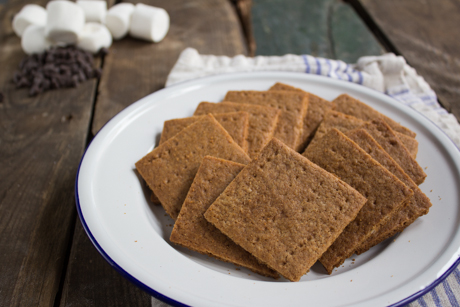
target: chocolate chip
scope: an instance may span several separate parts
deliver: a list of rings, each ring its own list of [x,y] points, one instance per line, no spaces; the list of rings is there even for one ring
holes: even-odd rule
[[[12,80],[17,88],[26,87],[30,87],[29,95],[34,96],[44,91],[66,87],[76,87],[79,83],[92,78],[100,78],[101,74],[101,68],[93,68],[94,58],[91,53],[79,49],[74,46],[66,47],[55,47],[48,50],[41,54],[33,54],[23,59],[14,73]],[[107,54],[108,50],[102,51],[98,55]]]
[[[102,74],[102,69],[100,68],[98,68],[94,70],[93,73],[93,77],[98,79],[100,78]]]
[[[109,53],[109,49],[104,47],[105,48],[101,48],[98,53],[99,56],[104,57]]]
[[[78,73],[78,78],[80,82],[82,82],[86,80],[87,78],[87,77],[84,72],[85,71],[81,70]]]
[[[76,87],[78,85],[79,81],[78,75],[73,75],[71,81],[71,85],[72,87]]]
[[[60,85],[57,78],[55,77],[54,77],[50,79],[50,88],[52,89],[56,89],[60,88]]]
[[[39,84],[34,83],[30,89],[29,92],[29,96],[33,96],[37,95],[43,91]]]
[[[44,79],[42,83],[43,92],[44,91],[46,91],[50,89],[51,84],[49,79]]]
[[[13,76],[13,80],[12,80],[16,85],[19,82],[22,77],[20,73],[18,72],[20,71],[15,71]]]
[[[29,87],[31,86],[31,82],[25,77],[22,76],[18,82],[16,83],[16,87],[18,88]]]

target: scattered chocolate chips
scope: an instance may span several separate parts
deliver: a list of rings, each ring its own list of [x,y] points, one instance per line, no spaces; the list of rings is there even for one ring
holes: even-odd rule
[[[102,57],[104,57],[109,53],[109,49],[104,47],[100,49],[98,54]]]
[[[2,103],[4,98],[4,96],[2,92],[0,92],[0,103]]]
[[[100,78],[102,71],[100,68],[93,68],[94,60],[93,55],[89,52],[79,49],[74,46],[66,47],[55,47],[48,50],[41,54],[33,54],[23,59],[19,65],[18,70],[14,71],[13,81],[17,88],[29,87],[29,96],[35,96],[47,90],[71,87],[76,87],[80,83],[92,78]],[[108,53],[108,50],[101,50],[99,55],[103,57]]]

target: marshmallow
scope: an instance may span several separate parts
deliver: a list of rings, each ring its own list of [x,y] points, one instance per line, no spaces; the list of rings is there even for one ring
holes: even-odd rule
[[[106,16],[105,23],[107,27],[110,31],[114,39],[120,39],[124,37],[128,33],[130,25],[132,12],[134,11],[134,5],[131,3],[122,3],[115,5],[109,9]]]
[[[105,25],[98,23],[92,22],[88,22],[90,23],[86,23],[80,35],[80,38],[77,45],[78,48],[88,51],[92,53],[96,53],[102,48],[109,48],[112,43],[112,38],[111,34]]]
[[[77,0],[77,5],[79,5],[83,10],[85,14],[85,20],[87,23],[90,22],[95,22],[104,23],[107,11],[107,3],[106,1],[98,0]]]
[[[15,33],[20,37],[21,37],[26,28],[30,25],[34,25],[45,26],[47,18],[47,14],[46,10],[42,7],[38,5],[34,4],[28,4],[23,7],[19,13],[15,15],[13,21],[12,26]]]
[[[52,46],[52,42],[45,36],[45,27],[37,25],[31,25],[22,33],[21,44],[22,48],[25,53],[29,55],[35,53],[42,53],[46,50]]]
[[[57,43],[72,44],[76,43],[78,41],[78,37],[84,26],[85,22],[85,17],[83,9],[75,3],[64,0],[57,0],[51,1],[47,4],[47,13],[48,11],[47,21],[45,29],[45,35],[49,38]]]
[[[129,34],[134,37],[154,42],[158,42],[162,40],[168,32],[170,23],[169,15],[164,9],[150,6],[138,3],[135,8],[132,15],[131,20],[131,24]]]

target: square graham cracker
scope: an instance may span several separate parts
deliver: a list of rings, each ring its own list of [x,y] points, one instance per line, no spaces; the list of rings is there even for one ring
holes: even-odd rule
[[[309,145],[310,146],[316,142],[317,142],[332,129],[334,128],[342,132],[345,132],[350,130],[355,129],[363,125],[366,122],[353,116],[347,115],[343,113],[333,110],[329,110],[325,115],[323,120],[320,124],[314,136]]]
[[[214,117],[224,128],[238,145],[247,153],[247,135],[249,114],[246,112],[232,112],[230,113],[215,114]],[[172,137],[191,124],[202,118],[202,116],[191,116],[193,117],[182,118],[165,121],[161,135],[159,145],[160,145]],[[159,200],[152,191],[151,198],[152,203],[160,204]]]
[[[362,195],[341,180],[317,166],[274,137],[262,151],[260,155],[244,168],[209,208],[205,214],[205,218],[236,243],[253,255],[260,261],[291,281],[298,281],[326,250],[343,230],[349,222],[353,220],[366,201]]]
[[[276,278],[280,277],[277,273],[261,263],[254,257],[223,234],[203,217],[203,215],[209,207],[228,185],[245,166],[245,165],[208,156],[205,156],[194,179],[174,226],[170,239],[174,243],[178,244],[203,254],[211,256],[224,261],[248,268],[256,273],[266,276]]]
[[[295,91],[303,93],[309,96],[309,102],[308,106],[307,113],[303,121],[303,125],[301,134],[300,139],[300,144],[297,151],[302,152],[306,147],[310,141],[313,137],[317,129],[324,117],[327,112],[335,107],[335,103],[324,99],[309,92],[303,91],[302,89],[296,88],[292,86],[277,82],[268,90],[273,91]]]
[[[249,113],[249,123],[247,137],[248,151],[247,149],[248,154],[252,159],[258,156],[259,153],[262,149],[269,141],[273,136],[278,119],[281,112],[275,108],[256,105],[227,102],[216,103],[202,102],[198,105],[194,115],[201,115],[243,111]]]
[[[392,130],[399,139],[404,146],[409,152],[411,156],[415,159],[416,159],[418,152],[418,148],[419,144],[417,140],[416,139],[405,134],[399,133],[401,132],[396,131]]]
[[[396,135],[389,125],[384,121],[380,119],[376,119],[366,123],[362,126],[382,147],[401,167],[405,172],[418,185],[424,182],[427,175],[398,137]]]
[[[200,120],[192,124],[184,129],[176,135],[153,150],[137,162],[135,165],[139,173],[159,200],[166,212],[175,220],[185,199],[194,177],[199,167],[204,156],[208,155],[244,164],[249,163],[250,159],[247,155],[235,142],[228,133],[215,119],[212,115],[207,115]]]
[[[412,197],[413,191],[341,132],[336,129],[332,129],[318,142],[307,147],[304,155],[314,163],[331,173],[350,185],[367,198],[367,202],[362,208],[355,219],[351,222],[329,248],[321,257],[320,261],[330,275],[333,269],[341,265],[366,239],[384,223]]]
[[[318,141],[318,140],[330,130],[334,128],[342,132],[345,132],[350,130],[355,129],[365,124],[366,122],[356,117],[339,112],[334,110],[329,110],[325,115],[323,120],[319,126],[317,130],[311,143]],[[418,142],[413,138],[395,131],[393,131],[396,136],[406,148],[410,153],[412,157],[416,156],[418,149]]]
[[[386,116],[359,100],[352,97],[347,94],[342,94],[332,101],[336,104],[336,110],[345,114],[354,116],[365,121],[376,119],[381,119],[385,121],[393,130],[407,135],[414,138],[416,135],[416,133],[398,123],[392,119]]]
[[[273,107],[282,110],[275,130],[274,137],[278,139],[293,149],[298,150],[301,144],[301,134],[303,127],[303,121],[307,114],[309,102],[308,101],[308,95],[302,93],[290,91],[228,91],[223,101],[228,101],[240,103],[261,105]]]
[[[247,152],[247,137],[249,114],[246,112],[240,111],[242,112],[233,112],[218,114],[214,114],[215,119],[220,123],[238,145]],[[159,144],[161,144],[178,133],[186,127],[202,118],[202,116],[193,116],[191,117],[174,119],[165,121]]]
[[[401,231],[412,223],[419,217],[428,213],[429,209],[432,205],[430,200],[404,171],[372,137],[368,132],[363,129],[356,129],[347,132],[346,134],[350,139],[356,143],[367,153],[384,167],[390,171],[412,190],[414,194],[410,199],[406,207],[403,208],[393,216],[383,225],[367,239],[366,239],[354,253],[361,254],[386,239]]]

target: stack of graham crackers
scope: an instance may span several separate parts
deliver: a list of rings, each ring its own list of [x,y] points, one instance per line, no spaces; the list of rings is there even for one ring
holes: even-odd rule
[[[285,84],[277,83],[266,91],[228,91],[222,103],[201,102],[192,117],[170,120],[165,122],[159,146],[136,163],[136,168],[152,191],[152,201],[160,203],[175,222],[170,241],[190,249],[247,268],[261,275],[277,278],[281,275],[290,281],[298,281],[316,261],[320,261],[329,274],[355,253],[360,254],[404,229],[419,217],[428,213],[431,202],[418,187],[424,180],[426,175],[416,161],[418,145],[413,132],[361,102],[343,93],[332,102]]]

